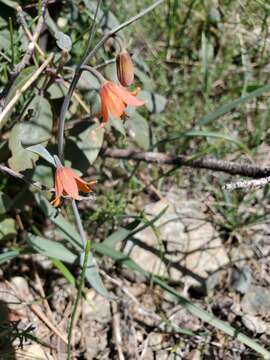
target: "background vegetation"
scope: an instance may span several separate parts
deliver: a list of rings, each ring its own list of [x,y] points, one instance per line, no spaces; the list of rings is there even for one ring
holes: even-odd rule
[[[95,196],[78,203],[83,225],[92,245],[86,275],[86,281],[72,327],[72,357],[76,359],[248,359],[269,358],[270,335],[269,314],[269,187],[253,190],[224,190],[224,184],[238,179],[224,172],[127,159],[118,159],[105,152],[109,149],[129,149],[185,156],[190,160],[208,158],[269,168],[269,59],[270,51],[269,22],[270,6],[266,0],[241,1],[189,0],[168,0],[120,32],[134,61],[136,78],[135,86],[141,86],[140,98],[145,100],[145,106],[136,110],[129,109],[129,117],[126,121],[114,120],[104,129],[99,129],[96,117],[99,111],[98,85],[93,75],[83,72],[67,114],[65,164],[75,169],[86,179],[96,179]],[[49,1],[36,49],[24,69],[17,68],[28,49],[30,32],[35,34],[41,14],[41,2],[0,0],[0,78],[2,115],[9,103],[19,93],[18,100],[0,122],[0,238],[1,242],[0,323],[0,352],[5,359],[66,359],[71,314],[78,291],[83,260],[81,239],[77,231],[70,201],[66,200],[59,211],[50,206],[54,181],[54,167],[47,160],[57,152],[57,134],[60,109],[74,70],[85,52],[97,5],[94,0]],[[96,20],[97,25],[92,47],[104,34],[151,5],[152,1],[109,1],[102,1]],[[114,41],[109,39],[90,62],[109,78],[116,79],[114,59],[117,51]],[[21,91],[51,54],[52,58],[26,91]],[[47,188],[41,191],[32,183],[36,181]]]

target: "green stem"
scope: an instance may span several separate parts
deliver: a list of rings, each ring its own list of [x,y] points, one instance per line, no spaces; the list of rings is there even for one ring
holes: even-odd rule
[[[10,40],[11,46],[10,44],[11,48],[11,62],[13,68],[15,61],[14,42],[13,29],[13,25],[11,17],[8,18],[9,24]]]
[[[83,65],[81,68],[82,72],[84,70],[89,72],[96,77],[96,79],[100,82],[98,83],[102,84],[107,81],[100,72],[96,70],[96,69],[92,67],[87,65]]]
[[[90,240],[87,240],[84,255],[84,259],[83,264],[79,286],[76,298],[73,309],[69,328],[68,335],[68,343],[67,360],[71,360],[71,345],[72,335],[74,323],[75,318],[78,306],[82,293],[84,285],[85,277],[88,261],[90,250],[91,244]]]
[[[90,44],[88,46],[86,54],[78,65],[76,69],[68,91],[64,99],[61,109],[59,121],[58,144],[58,155],[62,163],[64,162],[64,138],[65,118],[70,102],[73,93],[80,78],[82,71],[82,66],[87,65],[92,58],[108,39],[121,30],[139,19],[151,11],[166,0],[159,0],[135,16],[131,18],[117,27],[113,29],[102,37],[102,38],[90,52]],[[89,43],[92,42],[93,36],[90,36]]]
[[[72,200],[72,205],[73,211],[75,218],[78,230],[82,241],[83,249],[85,249],[87,244],[87,241],[84,229],[83,228],[82,222],[80,216],[77,205],[75,200]]]

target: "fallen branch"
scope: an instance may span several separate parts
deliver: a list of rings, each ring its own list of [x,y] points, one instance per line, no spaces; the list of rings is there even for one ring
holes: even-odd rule
[[[193,168],[206,169],[214,171],[221,171],[233,175],[239,175],[256,178],[260,178],[270,176],[270,168],[264,168],[253,165],[239,163],[228,161],[212,159],[207,157],[202,158],[193,160],[186,156],[180,155],[167,154],[156,152],[144,152],[131,149],[107,149],[102,152],[101,156],[119,159],[133,160],[142,161],[150,163],[173,165],[192,167]]]
[[[262,178],[251,180],[241,180],[237,182],[229,183],[224,185],[223,188],[226,190],[232,191],[236,189],[243,189],[248,190],[256,188],[260,188],[265,186],[270,183],[270,176]]]

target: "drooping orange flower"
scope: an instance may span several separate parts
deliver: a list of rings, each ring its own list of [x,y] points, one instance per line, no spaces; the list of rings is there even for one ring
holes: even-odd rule
[[[79,190],[83,192],[88,193],[93,191],[91,187],[93,185],[97,182],[95,181],[87,182],[83,180],[71,169],[60,165],[61,166],[57,166],[55,176],[55,199],[51,202],[53,206],[58,207],[60,204],[60,198],[63,196],[67,196],[71,198],[76,200],[80,200],[81,198],[79,194]]]
[[[131,92],[124,88],[115,84],[114,82],[110,81],[105,81],[102,85],[100,89],[101,105],[101,114],[104,122],[108,122],[110,113],[114,118],[119,118],[123,115],[125,110],[128,105],[136,106],[140,106],[144,105],[144,102],[136,98]]]

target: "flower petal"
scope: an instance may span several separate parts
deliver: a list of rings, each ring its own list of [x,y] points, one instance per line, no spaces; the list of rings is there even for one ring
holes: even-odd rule
[[[128,105],[136,106],[140,106],[144,105],[144,102],[143,101],[138,99],[134,96],[127,90],[122,87],[118,86],[112,82],[109,82],[108,89],[109,89],[111,93],[115,94],[118,98],[122,99],[123,102]]]
[[[101,115],[103,119],[104,122],[108,122],[109,118],[109,113],[108,109],[106,105],[106,88],[105,90],[103,85],[100,90],[101,106]]]
[[[54,199],[50,202],[52,206],[53,205],[55,207],[59,207],[59,206],[61,202],[60,197],[55,197],[55,199]]]
[[[80,199],[78,189],[77,184],[74,177],[74,173],[71,169],[65,168],[64,167],[61,175],[61,179],[63,187],[63,192],[65,193],[72,198],[75,199],[79,200]]]
[[[59,167],[56,169],[55,178],[55,189],[56,197],[61,197],[63,193],[62,175],[63,168],[64,167]]]
[[[110,87],[111,82],[108,81],[103,87],[103,94],[104,102],[105,106],[109,112],[110,113],[111,113],[114,118],[119,118],[123,113],[126,107],[123,101],[118,95],[111,91],[111,85]]]

